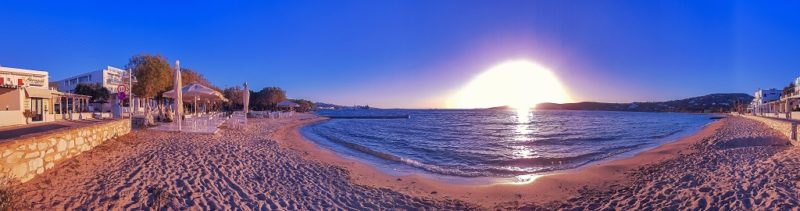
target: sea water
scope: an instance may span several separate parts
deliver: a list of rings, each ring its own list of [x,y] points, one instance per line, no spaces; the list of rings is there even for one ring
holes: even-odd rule
[[[591,163],[630,155],[677,139],[681,136],[692,133],[712,121],[711,115],[678,113],[620,112],[598,111],[526,111],[486,109],[466,110],[399,110],[370,109],[366,110],[329,110],[317,112],[323,116],[382,116],[409,115],[409,118],[393,119],[331,119],[307,126],[301,129],[303,135],[318,144],[344,156],[361,160],[373,164],[390,173],[404,174],[417,173],[463,178],[510,178],[578,168]]]

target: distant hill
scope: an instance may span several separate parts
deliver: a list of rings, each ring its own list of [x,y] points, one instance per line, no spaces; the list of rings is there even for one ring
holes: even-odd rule
[[[314,105],[314,109],[320,110],[318,109],[337,109],[335,110],[344,109],[372,109],[372,107],[366,106],[362,106],[358,105],[354,106],[345,106],[328,103],[319,102],[315,102]]]
[[[746,104],[752,101],[753,97],[747,94],[739,93],[724,93],[722,94],[714,94],[678,100],[659,102],[648,102],[616,103],[586,102],[561,104],[551,103],[545,103],[537,105],[536,109],[553,110],[593,110],[616,111],[660,112],[684,112],[699,113],[722,112],[727,112],[731,110],[737,102]]]
[[[339,109],[347,107],[348,106],[343,106],[334,104],[319,102],[315,102],[314,105],[315,109],[320,108],[325,108],[329,109],[331,108],[335,109]]]

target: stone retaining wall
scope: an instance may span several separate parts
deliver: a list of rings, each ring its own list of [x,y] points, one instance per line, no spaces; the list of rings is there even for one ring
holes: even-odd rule
[[[26,182],[35,176],[42,173],[46,170],[54,167],[56,163],[70,158],[91,149],[109,139],[124,135],[131,131],[131,119],[121,119],[91,125],[72,128],[68,128],[29,137],[20,138],[2,143],[0,143],[0,174],[14,178],[22,182]]]
[[[792,121],[783,119],[779,119],[770,117],[766,117],[747,115],[739,115],[743,117],[761,122],[785,135],[785,136],[791,140],[793,145],[797,145],[797,137],[798,125],[796,121]]]

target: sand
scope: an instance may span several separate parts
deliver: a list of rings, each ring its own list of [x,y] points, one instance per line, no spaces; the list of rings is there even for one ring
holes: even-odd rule
[[[22,196],[31,209],[145,209],[155,207],[165,207],[174,209],[315,210],[326,208],[341,209],[434,209],[445,210],[500,209],[550,210],[557,209],[688,209],[692,208],[769,209],[797,207],[800,184],[800,150],[790,146],[786,138],[762,124],[739,117],[730,117],[711,124],[696,134],[625,159],[595,164],[575,170],[542,177],[529,184],[466,185],[449,183],[419,175],[398,177],[387,174],[368,164],[341,157],[306,140],[299,134],[298,128],[306,124],[325,119],[309,115],[298,115],[294,118],[276,120],[252,119],[246,130],[224,130],[215,136],[181,134],[144,130],[110,141],[59,165],[21,186]]]
[[[59,165],[19,187],[27,209],[35,210],[68,209],[128,209],[139,210],[159,207],[180,210],[309,210],[334,209],[408,209],[424,207],[458,210],[469,209],[472,205],[456,200],[435,200],[425,197],[405,195],[389,189],[364,186],[349,182],[349,173],[343,168],[303,159],[300,152],[283,148],[273,139],[278,135],[275,131],[312,121],[310,116],[300,115],[292,119],[250,121],[247,130],[224,130],[216,136],[182,134],[147,130],[134,132],[127,136],[112,140]]]
[[[540,204],[528,204],[521,208],[536,210],[551,210],[555,208],[570,210],[587,208],[591,210],[609,209],[628,210],[654,209],[661,210],[797,210],[800,205],[798,191],[800,187],[800,150],[790,145],[786,137],[758,122],[738,117],[731,117],[718,122],[715,126],[691,139],[687,139],[673,145],[662,148],[669,155],[658,159],[647,158],[642,155],[617,163],[630,170],[622,171],[623,176],[613,182],[603,185],[582,187],[577,194],[567,200]],[[647,153],[662,153],[658,149]],[[600,166],[614,166],[614,162]],[[687,145],[682,147],[674,145]]]

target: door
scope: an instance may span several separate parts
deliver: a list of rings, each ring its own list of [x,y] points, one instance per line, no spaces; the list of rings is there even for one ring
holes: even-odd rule
[[[30,109],[33,114],[33,115],[31,119],[32,122],[36,122],[43,121],[44,110],[43,99],[41,98],[31,98],[31,109]]]

